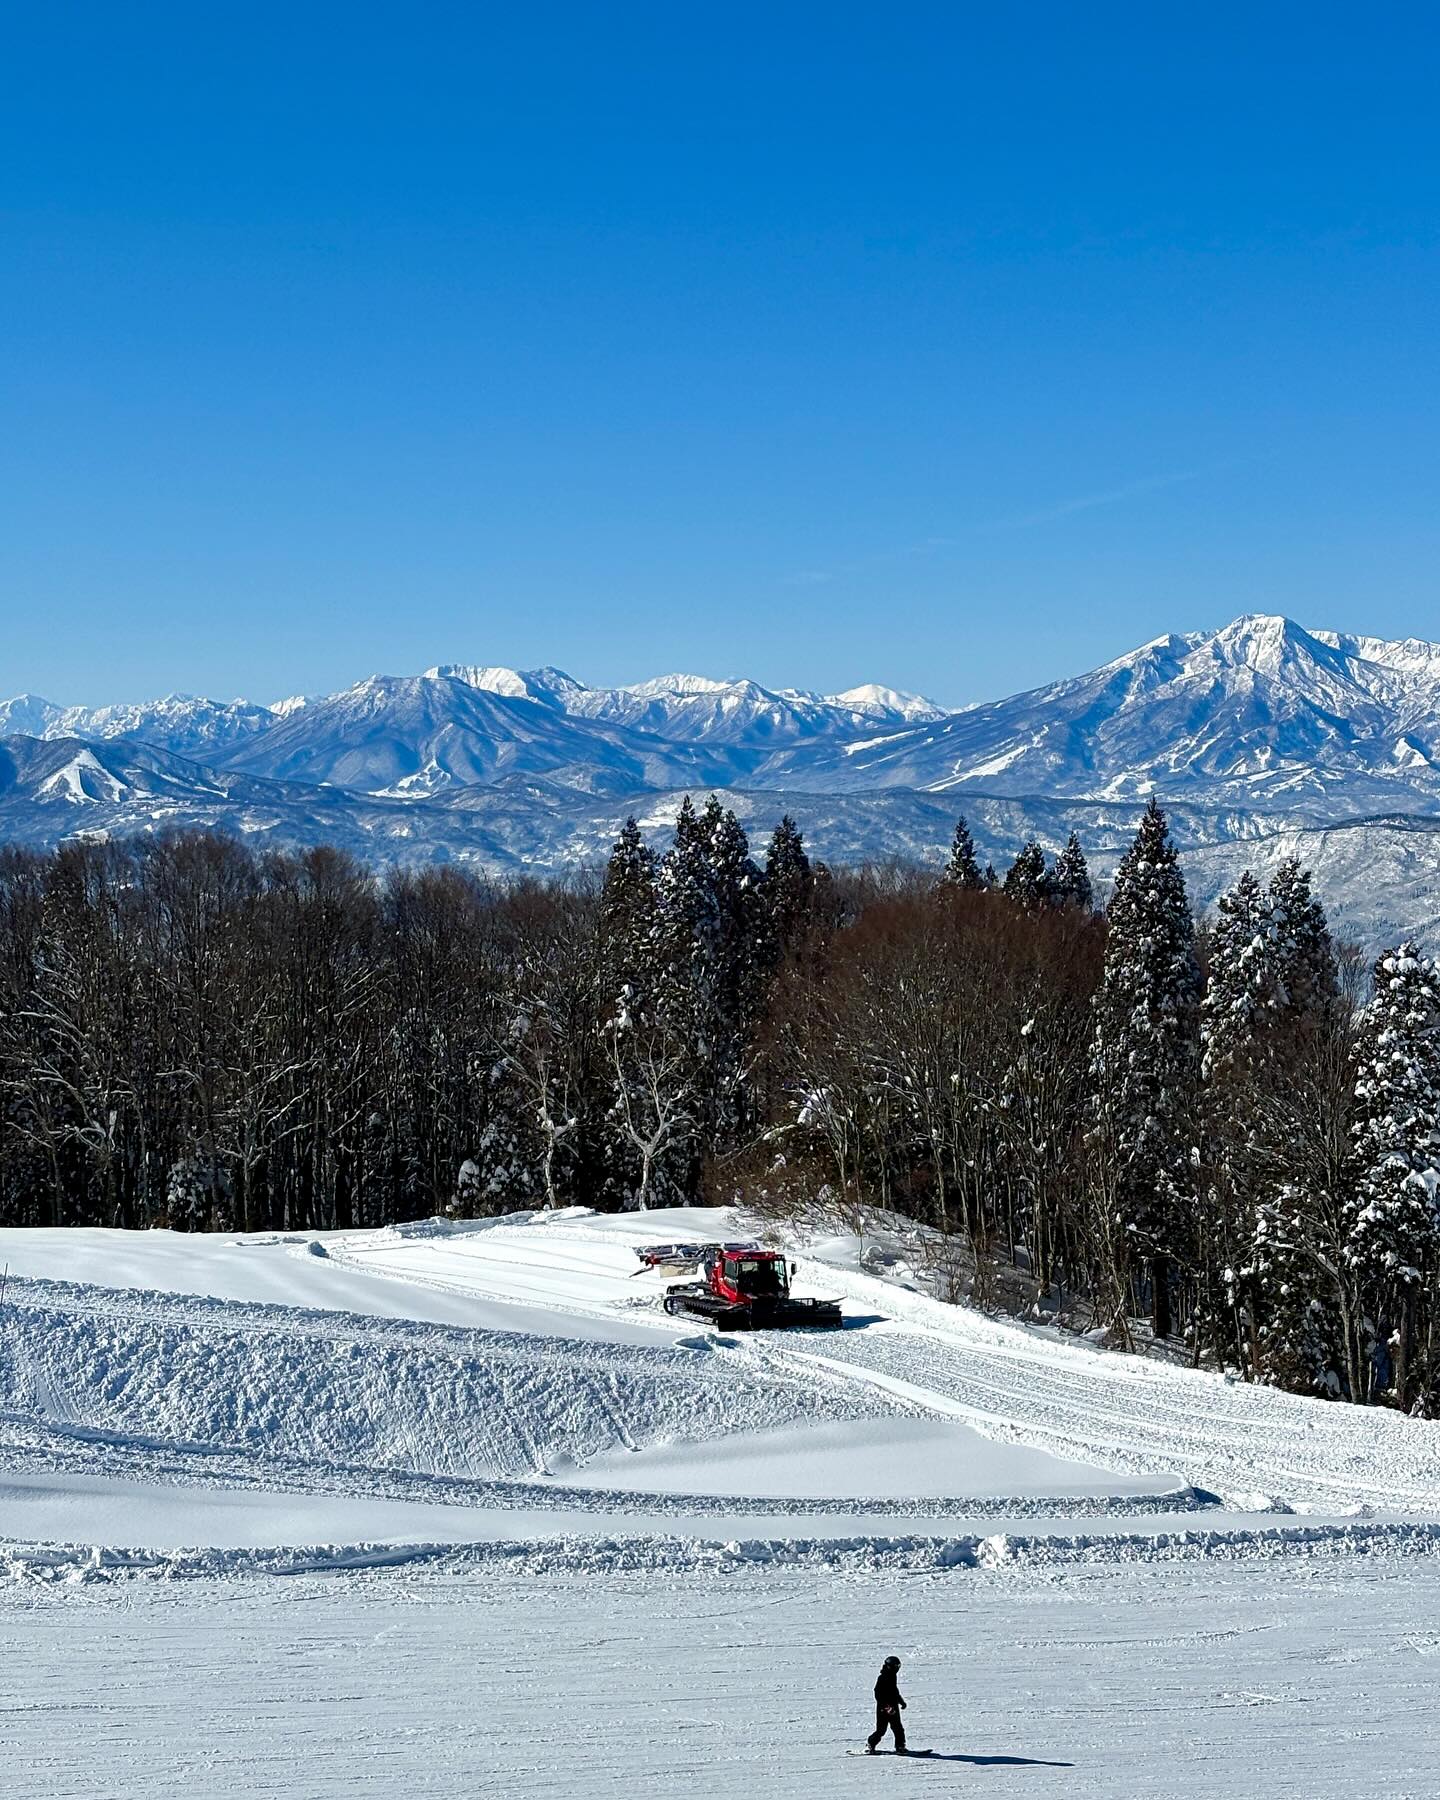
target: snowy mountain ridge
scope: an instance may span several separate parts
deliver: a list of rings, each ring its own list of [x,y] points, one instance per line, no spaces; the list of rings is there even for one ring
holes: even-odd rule
[[[741,777],[811,792],[906,788],[935,792],[962,789],[1109,799],[1158,792],[1242,805],[1313,801],[1351,811],[1430,803],[1440,796],[1440,644],[1306,629],[1281,616],[1248,614],[1212,632],[1166,633],[1084,674],[951,713],[920,696],[871,682],[832,695],[680,672],[617,687],[591,686],[560,669],[440,663],[419,676],[370,676],[337,693],[267,706],[178,695],[147,703],[69,708],[27,693],[0,704],[0,736],[123,738],[245,770],[385,791],[435,765],[447,780],[482,784],[518,770],[589,769],[578,785],[670,787],[678,773],[673,748],[687,746],[686,778],[701,781]],[[357,754],[356,736],[388,736],[389,751]]]
[[[799,786],[842,789],[903,787],[935,792],[967,789],[1108,799],[1159,793],[1239,806],[1318,803],[1334,816],[1396,806],[1430,806],[1440,794],[1440,647],[1414,638],[1398,642],[1307,630],[1280,616],[1246,615],[1215,632],[1164,635],[1083,675],[967,709],[934,724],[880,737],[864,745],[830,746],[792,771],[773,767],[773,780],[793,774]]]
[[[376,863],[453,859],[488,870],[569,868],[598,861],[631,811],[658,842],[684,793],[717,789],[756,830],[794,813],[818,853],[838,862],[890,857],[933,864],[943,856],[956,812],[968,814],[983,852],[1002,866],[1030,832],[1053,849],[1073,824],[1104,877],[1125,840],[1138,805],[1153,791],[1168,804],[1202,905],[1248,860],[1265,867],[1279,842],[1302,843],[1322,890],[1356,937],[1428,929],[1440,878],[1440,644],[1304,628],[1283,617],[1250,614],[1211,632],[1166,633],[1084,674],[949,714],[919,697],[873,684],[830,695],[678,673],[620,687],[591,687],[560,669],[445,663],[417,676],[371,676],[338,693],[260,705],[177,696],[139,706],[65,707],[26,693],[0,705],[0,839],[46,847],[77,835],[119,835],[186,825],[219,826],[276,845],[333,841]]]

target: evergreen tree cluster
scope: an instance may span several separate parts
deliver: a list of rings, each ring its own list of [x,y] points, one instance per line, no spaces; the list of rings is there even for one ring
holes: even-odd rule
[[[757,860],[733,811],[685,802],[663,852],[627,821],[600,881],[494,884],[452,868],[373,875],[336,851],[261,854],[208,834],[0,854],[0,1223],[307,1230],[575,1204],[621,1208],[736,1200],[900,1211],[937,1228],[976,1303],[1032,1307],[1130,1342],[1147,1327],[1200,1362],[1289,1388],[1430,1412],[1440,1397],[1440,967],[1407,942],[1365,967],[1333,938],[1299,863],[1241,878],[1197,930],[1162,809],[1150,803],[1100,912],[1078,837],[1050,861],[1032,839],[1001,881],[983,866],[963,818],[942,876],[813,866],[788,817]]]
[[[1094,906],[1094,892],[1078,834],[1072,831],[1053,863],[1048,863],[1039,841],[1033,837],[1026,840],[1002,882],[991,865],[980,869],[974,840],[966,819],[961,815],[955,829],[950,856],[941,880],[947,890],[975,892],[998,889],[1017,903],[1033,907],[1044,905],[1073,906],[1089,911]]]

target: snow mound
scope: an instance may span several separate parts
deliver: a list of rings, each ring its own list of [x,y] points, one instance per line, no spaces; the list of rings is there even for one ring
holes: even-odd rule
[[[811,1372],[732,1362],[717,1380],[707,1359],[674,1350],[506,1332],[437,1327],[346,1314],[12,1279],[0,1325],[0,1412],[55,1425],[72,1437],[239,1451],[339,1467],[356,1465],[468,1478],[533,1476],[560,1458],[579,1465],[603,1451],[818,1421],[882,1416],[895,1410],[885,1399]]]

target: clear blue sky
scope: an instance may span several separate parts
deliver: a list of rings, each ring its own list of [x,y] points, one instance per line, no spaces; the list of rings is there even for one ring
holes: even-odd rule
[[[880,678],[957,703],[1082,669],[1145,638],[1263,608],[1342,628],[1440,636],[1440,242],[1440,13],[1429,0],[1384,5],[823,4],[635,5],[66,5],[11,10],[0,72],[0,689],[91,702],[178,689],[267,699],[451,659],[559,664],[595,682],[688,668],[826,688]]]

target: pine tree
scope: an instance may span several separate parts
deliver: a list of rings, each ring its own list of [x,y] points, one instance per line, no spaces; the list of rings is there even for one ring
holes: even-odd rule
[[[1363,1018],[1355,1087],[1357,1114],[1353,1137],[1357,1175],[1346,1258],[1375,1302],[1380,1325],[1377,1361],[1388,1351],[1389,1372],[1397,1406],[1407,1409],[1414,1390],[1413,1352],[1420,1333],[1420,1314],[1440,1260],[1440,1213],[1436,1203],[1440,1181],[1440,970],[1409,941],[1376,960],[1373,998]]]
[[[1253,1046],[1262,1016],[1274,1008],[1278,1000],[1273,910],[1252,871],[1245,870],[1231,890],[1218,899],[1216,921],[1210,932],[1208,981],[1201,1011],[1202,1074],[1211,1082],[1222,1079],[1237,1058],[1243,1058]]]
[[[636,820],[629,816],[613,848],[607,869],[600,901],[600,927],[602,978],[607,990],[603,997],[604,1008],[638,1004],[653,975],[657,910],[655,857],[641,836]]]
[[[166,1185],[166,1219],[170,1229],[180,1231],[203,1230],[210,1228],[213,1198],[211,1184],[199,1159],[193,1155],[186,1155],[175,1161],[170,1168]]]
[[[1063,849],[1057,857],[1050,878],[1050,897],[1055,904],[1073,906],[1084,911],[1092,910],[1094,902],[1093,887],[1078,834],[1072,830]]]
[[[711,866],[711,843],[719,818],[718,806],[706,829],[687,794],[677,817],[672,846],[659,863],[656,882],[656,1002],[673,1029],[693,1037],[697,1059],[709,1051],[707,1037],[718,969],[716,947],[720,919]]]
[[[456,1176],[453,1195],[448,1208],[450,1215],[463,1219],[479,1217],[484,1191],[482,1172],[474,1159],[466,1157],[459,1166]]]
[[[1198,1007],[1200,980],[1194,945],[1194,930],[1183,881],[1163,812],[1152,797],[1134,841],[1117,870],[1101,986],[1096,998],[1091,1067],[1097,1143],[1111,1185],[1117,1222],[1135,1252],[1150,1260],[1154,1330],[1158,1338],[1170,1335],[1170,1259],[1185,1248],[1193,1206],[1192,1113],[1198,1065]]]
[[[1048,902],[1051,896],[1051,880],[1043,851],[1037,840],[1032,837],[1026,841],[1004,878],[1004,890],[1006,897],[1024,906],[1036,908]]]
[[[718,1148],[729,1147],[748,1117],[746,1082],[748,1061],[766,991],[767,974],[762,947],[763,918],[759,870],[750,857],[748,839],[733,811],[724,809],[713,796],[702,820],[713,911],[710,1056],[703,1082],[712,1143]]]
[[[1348,1124],[1348,1097],[1344,1094],[1348,1022],[1338,1014],[1336,959],[1325,916],[1296,860],[1284,863],[1263,892],[1249,871],[1221,901],[1210,937],[1209,979],[1202,1015],[1210,1259],[1223,1285],[1236,1356],[1259,1378],[1303,1391],[1340,1392],[1351,1285],[1337,1278],[1340,1180],[1335,1166]]]
[[[1200,1032],[1205,1175],[1197,1218],[1201,1242],[1202,1295],[1194,1327],[1200,1345],[1208,1343],[1222,1361],[1244,1367],[1254,1363],[1257,1319],[1250,1288],[1261,1272],[1251,1266],[1258,1231],[1269,1231],[1268,1219],[1255,1211],[1262,1196],[1256,1172],[1258,1122],[1253,1105],[1257,1072],[1266,1055],[1265,1027],[1276,1000],[1271,908],[1252,871],[1244,871],[1232,889],[1220,897],[1209,935],[1208,977],[1200,1014]]]
[[[977,861],[974,841],[963,814],[956,823],[950,856],[942,878],[946,886],[963,890],[979,890],[988,885]]]
[[[507,1059],[491,1054],[481,1078],[486,1104],[486,1116],[473,1160],[479,1166],[481,1211],[489,1215],[517,1209],[534,1203],[536,1154],[530,1108]]]
[[[802,940],[809,927],[813,910],[813,879],[809,859],[804,848],[803,837],[792,818],[786,814],[776,828],[768,846],[761,890],[764,918],[764,952],[774,967]]]
[[[1280,1182],[1271,1197],[1262,1199],[1255,1209],[1251,1240],[1240,1279],[1254,1299],[1257,1373],[1263,1380],[1291,1391],[1339,1397],[1343,1391],[1340,1372],[1346,1365],[1344,1319],[1333,1306],[1332,1284],[1324,1280],[1327,1257],[1316,1259],[1316,1197],[1303,1184]]]
[[[1322,905],[1313,895],[1309,871],[1302,869],[1297,857],[1283,861],[1270,880],[1268,896],[1275,950],[1275,974],[1283,1005],[1293,1016],[1310,1015],[1334,1002],[1339,988],[1335,949]]]

